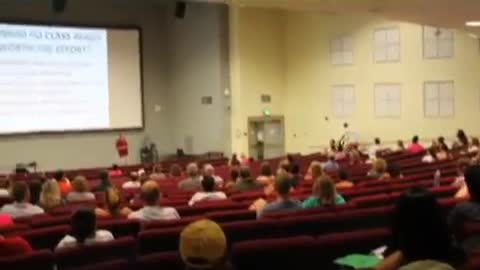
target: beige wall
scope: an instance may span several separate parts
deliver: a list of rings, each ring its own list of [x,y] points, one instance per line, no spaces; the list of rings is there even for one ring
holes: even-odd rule
[[[232,151],[239,153],[248,153],[247,120],[249,116],[261,116],[263,109],[271,109],[273,115],[280,115],[284,113],[285,78],[285,59],[283,13],[265,9],[257,9],[230,7],[230,52],[231,74],[232,120],[231,130],[232,142]],[[272,98],[272,104],[262,104],[259,97],[263,94],[270,94]]]
[[[285,112],[289,126],[287,140],[287,146],[290,151],[299,150],[306,152],[316,150],[318,145],[325,145],[330,138],[340,138],[342,122],[349,122],[354,130],[360,134],[362,141],[371,142],[376,135],[385,140],[409,139],[415,134],[425,138],[431,138],[441,135],[452,138],[458,128],[464,128],[469,134],[480,134],[480,126],[471,120],[480,116],[480,79],[478,75],[480,68],[478,40],[473,39],[463,32],[455,30],[455,57],[448,59],[423,59],[422,26],[414,24],[363,16],[329,16],[312,13],[290,12],[286,21],[287,83],[287,104]],[[455,84],[455,116],[448,118],[424,118],[423,93],[424,82],[432,80],[453,80]],[[376,28],[398,26],[400,30],[401,50],[401,59],[399,63],[375,64],[373,58],[373,33]],[[379,118],[375,116],[374,91],[374,83],[393,82],[402,84],[402,112],[400,118]],[[355,84],[356,111],[351,117],[337,118],[333,115],[331,86],[337,84]],[[352,34],[354,41],[354,66],[333,66],[330,61],[330,39],[341,34]],[[323,117],[329,117],[330,121],[325,121]]]
[[[325,146],[330,138],[339,138],[342,133],[342,122],[349,122],[354,130],[360,133],[362,141],[369,142],[377,135],[387,141],[399,139],[409,140],[414,133],[426,138],[440,136],[453,137],[457,128],[464,128],[469,134],[480,134],[480,127],[472,120],[480,116],[480,58],[477,40],[460,31],[455,31],[455,57],[451,59],[424,60],[422,52],[422,27],[418,25],[364,16],[331,16],[313,12],[281,11],[271,11],[262,9],[232,8],[233,20],[231,24],[232,65],[233,114],[232,131],[246,130],[247,116],[260,114],[263,107],[257,98],[266,89],[271,89],[274,102],[272,106],[275,114],[284,114],[286,121],[286,137],[287,151],[292,152],[300,151],[305,153],[317,151]],[[455,116],[450,118],[425,118],[423,108],[423,83],[430,80],[455,80]],[[401,34],[401,59],[399,63],[373,64],[373,29],[386,26],[399,26]],[[402,83],[402,113],[400,118],[376,118],[374,108],[374,83],[393,82]],[[331,86],[337,84],[355,84],[356,110],[352,117],[337,118],[333,115]],[[330,61],[330,39],[341,34],[352,34],[354,41],[354,66],[333,66]],[[233,146],[237,152],[247,152],[246,137],[238,137],[232,132]]]
[[[143,1],[119,1],[75,0],[69,1],[66,12],[60,16],[52,13],[49,1],[12,1],[2,1],[0,9],[0,16],[4,19],[16,20],[75,23],[82,24],[123,24],[138,25],[143,28],[143,53],[145,129],[143,132],[126,132],[132,154],[132,162],[138,162],[138,150],[141,146],[145,136],[150,137],[156,143],[161,154],[172,153],[174,149],[171,141],[168,97],[166,84],[165,29],[165,10],[157,5],[148,4]],[[71,168],[105,166],[109,165],[116,160],[116,153],[113,145],[117,133],[90,133],[86,134],[44,135],[32,136],[0,137],[0,170],[10,170],[18,162],[37,161],[41,169]],[[155,104],[162,105],[162,111],[155,114],[154,109]]]
[[[167,14],[168,62],[168,81],[172,123],[171,127],[173,144],[176,148],[183,148],[186,153],[204,153],[210,151],[230,152],[230,147],[229,139],[230,113],[228,109],[229,97],[224,95],[224,91],[229,88],[228,72],[229,68],[227,49],[228,49],[228,29],[224,29],[228,22],[228,8],[224,5],[188,4],[185,18],[179,19],[174,17],[174,6],[169,6]],[[202,96],[211,96],[213,101],[212,105],[201,105]],[[185,142],[188,137],[192,138],[191,147]]]

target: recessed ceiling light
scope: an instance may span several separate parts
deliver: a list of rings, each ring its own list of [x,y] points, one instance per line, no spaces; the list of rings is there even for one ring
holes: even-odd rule
[[[465,24],[466,26],[473,27],[480,27],[480,21],[467,21]]]

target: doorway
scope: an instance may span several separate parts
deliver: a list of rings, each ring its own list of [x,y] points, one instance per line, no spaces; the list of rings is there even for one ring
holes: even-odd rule
[[[285,155],[284,116],[265,116],[263,117],[248,117],[248,134],[249,156],[259,160],[268,159],[283,156]]]

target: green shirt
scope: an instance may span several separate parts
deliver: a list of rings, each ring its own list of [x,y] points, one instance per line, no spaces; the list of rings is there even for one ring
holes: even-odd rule
[[[312,196],[308,198],[303,202],[302,206],[304,209],[320,207],[321,206],[321,202],[319,201],[317,196]],[[337,194],[335,196],[335,205],[342,205],[346,203],[345,199],[341,196],[342,195]]]

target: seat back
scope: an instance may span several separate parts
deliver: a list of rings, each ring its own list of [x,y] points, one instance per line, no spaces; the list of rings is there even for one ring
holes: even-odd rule
[[[173,227],[175,228],[170,228],[151,230],[140,232],[138,236],[139,249],[139,253],[144,255],[153,253],[178,250],[179,240],[179,236],[184,227]]]
[[[120,260],[114,260],[96,264],[81,267],[69,268],[69,270],[129,270],[129,262],[126,260],[118,259]]]
[[[54,257],[51,251],[45,250],[40,251],[35,251],[31,253],[24,255],[15,256],[3,258],[0,258],[0,269],[28,270],[37,269],[54,270]]]
[[[33,248],[37,250],[44,249],[48,249],[53,250],[63,237],[70,233],[71,228],[67,225],[62,225],[58,226],[35,229],[24,232],[19,235],[28,241]]]
[[[185,266],[181,258],[180,254],[176,251],[170,252],[157,253],[139,257],[137,260],[137,269],[146,270],[156,270],[160,269],[177,270],[184,270]]]
[[[131,236],[137,236],[141,228],[141,225],[139,221],[135,220],[126,220],[120,219],[122,220],[102,220],[98,222],[98,228],[110,231],[115,237],[116,238]]]
[[[270,239],[247,241],[234,244],[232,248],[232,262],[237,270],[264,269],[309,269],[313,265],[317,265],[314,260],[320,255],[315,248],[315,242],[313,237],[307,236],[301,236],[297,237],[289,238]]]
[[[54,254],[58,269],[65,269],[83,266],[88,264],[97,263],[120,258],[132,261],[134,260],[136,252],[136,240],[132,237],[125,237],[108,242],[91,245],[72,248],[67,248],[59,250]]]

